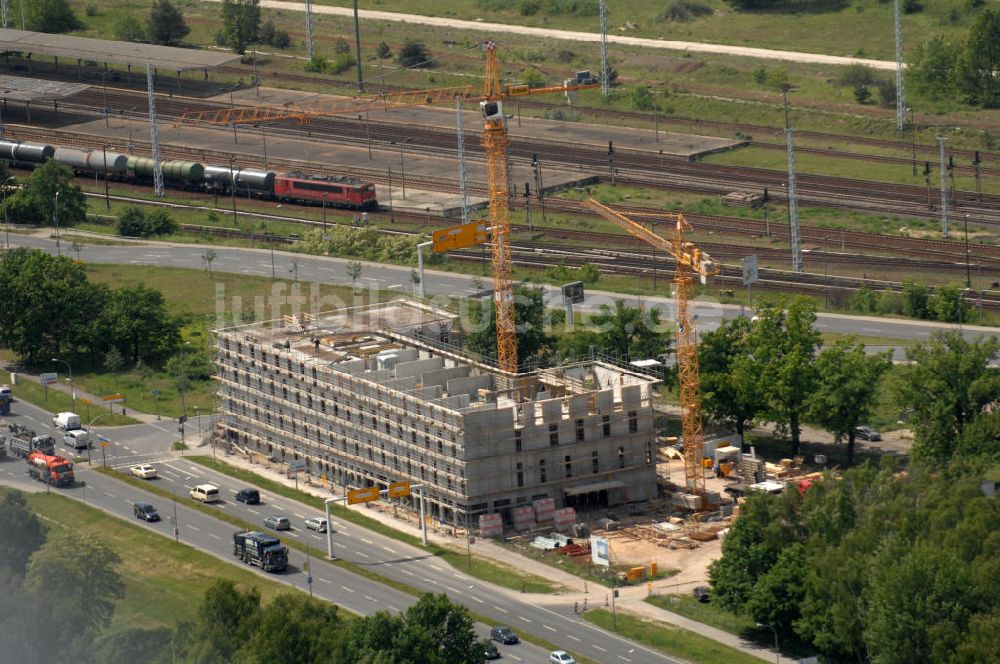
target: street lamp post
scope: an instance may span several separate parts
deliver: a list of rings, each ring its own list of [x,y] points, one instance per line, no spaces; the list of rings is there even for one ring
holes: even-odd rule
[[[91,465],[91,451],[93,443],[92,428],[94,423],[98,420],[105,416],[107,414],[99,414],[92,419],[88,425],[87,429],[88,445],[88,465]]]
[[[111,208],[110,203],[108,178],[107,159],[107,144],[102,144],[103,162],[103,170],[106,206],[109,211]]]
[[[768,627],[773,632],[775,641],[776,660],[776,664],[780,664],[780,653],[777,633],[774,627],[767,623],[757,623],[757,627]]]
[[[57,189],[55,193],[55,200],[53,212],[53,216],[55,231],[57,251],[57,255],[61,256],[59,229],[58,220],[58,202],[60,193]]]
[[[69,372],[71,388],[71,395],[74,407],[75,407],[75,386],[73,380],[73,373],[71,365],[68,361],[62,359],[56,358],[52,358],[52,362],[59,362],[65,364],[67,367]]]
[[[10,176],[4,180],[3,185],[4,222],[5,230],[5,247],[10,249],[9,236],[9,224],[8,213],[6,204],[7,190],[7,184],[12,181],[16,181],[16,177]]]

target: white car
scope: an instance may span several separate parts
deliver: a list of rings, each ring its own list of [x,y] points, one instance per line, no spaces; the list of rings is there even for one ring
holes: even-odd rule
[[[551,652],[549,660],[551,664],[576,664],[576,661],[568,652],[561,650]]]
[[[305,525],[307,529],[316,531],[320,533],[324,533],[327,532],[327,520],[323,517],[314,517],[305,520]]]
[[[153,479],[157,477],[157,470],[151,464],[143,464],[139,465],[133,466],[130,469],[130,474],[139,478],[146,479]]]

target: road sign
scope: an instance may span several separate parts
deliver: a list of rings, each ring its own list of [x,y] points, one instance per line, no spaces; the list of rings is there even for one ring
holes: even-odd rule
[[[379,498],[380,490],[376,487],[369,487],[367,488],[348,491],[348,504],[354,504],[368,502],[376,500]]]
[[[459,249],[486,242],[487,235],[485,222],[479,221],[450,227],[434,231],[432,235],[432,249],[434,253],[440,253],[455,249]]]
[[[584,286],[582,281],[578,281],[562,285],[562,292],[564,301],[568,300],[571,304],[578,304],[584,302]]]
[[[411,492],[409,481],[402,481],[389,484],[388,495],[391,498],[400,498],[409,496]]]
[[[152,396],[156,397],[160,394],[159,390],[154,388],[151,391]]]
[[[106,402],[117,402],[125,400],[125,395],[116,393],[117,394],[106,395],[102,397],[102,400]]]
[[[181,415],[183,416],[178,417],[178,422],[181,424],[185,423],[188,419],[189,418],[185,415]]]
[[[306,469],[306,464],[305,460],[294,460],[290,462],[288,468],[289,472],[294,472],[301,471]]]
[[[53,372],[54,373],[44,373],[40,374],[40,382],[44,385],[46,385],[57,382],[58,374]]]
[[[742,274],[743,284],[749,286],[758,281],[758,274],[757,255],[744,257],[742,260]]]
[[[92,401],[88,398],[80,398],[79,401],[84,404],[87,405],[91,405]]]

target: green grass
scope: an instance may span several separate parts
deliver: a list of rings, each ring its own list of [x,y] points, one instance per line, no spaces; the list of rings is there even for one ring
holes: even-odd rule
[[[340,518],[383,535],[428,551],[451,565],[456,569],[467,573],[471,576],[511,589],[529,593],[558,593],[564,588],[539,576],[521,572],[514,567],[473,555],[471,569],[467,554],[435,545],[423,546],[420,538],[394,529],[380,521],[366,516],[362,513],[344,506],[331,510]],[[255,484],[269,492],[307,504],[319,510],[325,509],[323,499],[294,489],[257,473],[238,468],[205,456],[189,456],[188,460],[241,480]]]
[[[242,588],[258,587],[265,602],[280,592],[293,592],[290,587],[261,577],[239,566],[227,563],[184,544],[180,544],[83,504],[56,494],[26,494],[29,508],[40,516],[55,531],[49,535],[58,537],[60,533],[94,534],[121,556],[122,560],[117,569],[126,584],[126,595],[117,605],[110,631],[117,632],[133,628],[151,628],[195,620],[203,591],[216,579],[229,579]],[[0,493],[8,490],[0,487]]]
[[[700,603],[693,596],[668,594],[666,595],[652,595],[644,599],[647,603],[738,636],[755,627],[755,621],[745,615],[738,615],[730,613],[719,608],[713,603]]]
[[[700,664],[761,664],[761,659],[697,634],[693,632],[664,623],[643,619],[620,613],[617,616],[617,630],[614,626],[615,620],[611,611],[600,609],[594,609],[583,614],[584,619],[602,628],[643,644],[668,655],[677,657]]]
[[[107,407],[102,404],[95,403],[91,405],[83,403],[79,397],[74,405],[71,395],[52,388],[47,389],[40,384],[30,380],[24,379],[13,387],[15,399],[26,401],[53,413],[71,411],[79,414],[83,423],[87,425],[95,416],[102,415],[98,425],[103,427],[136,424],[140,423],[136,419],[116,413],[109,413]],[[78,389],[89,391],[89,389],[74,376],[74,382]]]

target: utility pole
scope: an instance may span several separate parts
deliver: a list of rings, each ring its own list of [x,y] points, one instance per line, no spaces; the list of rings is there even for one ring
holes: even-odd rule
[[[608,55],[606,14],[606,9],[605,0],[599,0],[600,27],[601,31],[601,39],[602,95],[606,100],[609,96],[610,90]]]
[[[358,93],[364,93],[364,83],[362,69],[360,39],[360,30],[359,19],[358,0],[354,0],[353,6],[354,14],[354,22],[356,46],[357,75]]]
[[[156,108],[154,89],[154,84],[153,69],[152,65],[147,64],[146,68],[147,72],[147,81],[148,103],[150,125],[151,147],[152,152],[151,157],[153,162],[154,174],[154,195],[161,198],[164,194],[164,189],[163,176],[160,158],[160,151],[158,139]]]
[[[467,170],[464,145],[464,133],[461,100],[457,95],[455,99],[456,115],[457,145],[459,168],[459,178],[460,196],[462,212],[462,224],[469,223],[469,212]]]
[[[948,227],[948,223],[947,178],[945,156],[945,147],[946,137],[940,136],[937,138],[939,144],[940,174],[941,219],[942,237],[947,240],[949,236]]]
[[[904,78],[901,23],[900,0],[894,0],[895,41],[896,71],[896,100],[897,132],[903,132],[905,127],[905,121]]]
[[[2,27],[6,30],[9,26],[9,0],[2,0],[2,6],[0,6],[0,10],[2,10]]]
[[[311,0],[305,0],[306,25],[307,37],[307,56],[310,61],[312,61],[314,57],[313,32],[312,4]]]
[[[57,256],[61,256],[58,213],[58,203],[60,192],[56,191],[54,199],[53,218],[54,223],[57,252]]]

